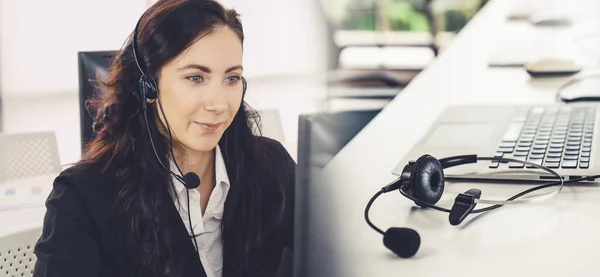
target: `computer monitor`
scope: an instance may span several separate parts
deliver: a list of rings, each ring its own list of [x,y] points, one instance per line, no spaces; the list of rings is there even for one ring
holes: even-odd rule
[[[89,99],[97,93],[98,93],[97,85],[99,80],[103,80],[106,76],[109,68],[116,53],[116,51],[88,51],[86,52],[78,52],[79,87],[79,102],[80,114],[81,142],[82,148],[94,137],[93,130],[93,120],[94,116],[86,107],[85,102]]]
[[[310,234],[311,225],[314,221],[327,220],[328,211],[319,208],[320,204],[313,201],[313,195],[323,192],[329,188],[316,186],[314,180],[319,177],[321,170],[376,116],[382,109],[363,110],[332,112],[324,112],[300,115],[298,122],[298,146],[295,193],[294,248],[293,261],[294,277],[300,277],[309,276],[305,270],[309,259],[314,259],[317,255],[315,246],[311,244],[309,237],[316,234]]]

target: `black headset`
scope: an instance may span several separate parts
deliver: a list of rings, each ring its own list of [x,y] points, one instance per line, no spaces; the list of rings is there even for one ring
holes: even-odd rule
[[[171,129],[163,110],[159,99],[157,100],[166,123],[169,136],[169,150],[174,163],[180,173],[179,175],[175,173],[165,166],[158,155],[152,136],[149,126],[147,115],[147,101],[158,99],[158,88],[156,80],[151,76],[146,74],[139,61],[136,50],[137,48],[138,30],[143,14],[138,21],[134,30],[132,41],[132,49],[135,62],[141,74],[138,84],[138,89],[139,97],[143,110],[144,118],[151,146],[158,161],[162,168],[172,175],[172,176],[186,187],[188,211],[188,218],[194,244],[195,250],[198,254],[199,251],[195,237],[191,220],[190,209],[189,190],[197,188],[200,184],[200,178],[196,173],[192,172],[183,175],[174,157],[173,148]]]
[[[420,245],[421,239],[418,233],[414,229],[393,227],[384,232],[371,222],[368,215],[370,208],[376,198],[385,193],[397,190],[405,197],[413,201],[419,206],[425,208],[431,208],[443,212],[449,213],[449,220],[451,225],[459,225],[470,213],[480,213],[493,210],[507,204],[520,204],[543,200],[554,196],[561,192],[565,183],[577,182],[599,178],[600,175],[584,177],[567,181],[555,171],[545,166],[535,163],[510,158],[492,157],[479,157],[475,155],[465,155],[448,157],[439,160],[430,155],[424,154],[415,161],[411,161],[404,167],[400,177],[378,191],[368,202],[365,209],[364,216],[368,225],[383,236],[383,244],[398,256],[406,258],[411,257],[416,254]],[[458,195],[451,209],[440,207],[435,205],[443,195],[445,184],[444,169],[455,166],[475,163],[479,161],[513,162],[527,165],[547,172],[560,180],[554,182],[541,185],[531,188],[513,196],[504,201],[481,199],[481,191],[477,189],[470,189],[466,192]],[[542,195],[518,200],[517,199],[532,192],[554,186],[559,186],[556,190]],[[474,209],[477,203],[494,205],[479,209]]]
[[[196,252],[199,252],[191,220],[190,209],[189,190],[197,188],[200,184],[200,178],[196,173],[190,172],[184,175],[182,174],[180,169],[176,162],[173,151],[173,142],[171,130],[158,96],[159,91],[156,80],[151,76],[145,73],[139,61],[144,59],[138,59],[136,48],[137,50],[138,29],[143,16],[142,14],[135,27],[132,39],[132,50],[135,62],[141,74],[137,93],[142,105],[145,123],[152,148],[156,157],[162,168],[168,172],[177,180],[185,186],[187,194],[188,216],[189,224]],[[157,152],[150,129],[147,116],[147,101],[155,100],[156,98],[161,112],[165,121],[169,136],[169,150],[174,163],[180,174],[176,174],[163,164]],[[247,88],[247,81],[242,76],[243,92],[242,98],[244,98]]]

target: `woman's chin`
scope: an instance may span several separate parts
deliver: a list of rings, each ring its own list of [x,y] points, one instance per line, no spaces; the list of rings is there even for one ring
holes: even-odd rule
[[[219,138],[203,138],[201,142],[200,141],[196,141],[192,143],[186,144],[186,148],[193,151],[198,152],[205,152],[212,151],[217,145],[219,141]]]

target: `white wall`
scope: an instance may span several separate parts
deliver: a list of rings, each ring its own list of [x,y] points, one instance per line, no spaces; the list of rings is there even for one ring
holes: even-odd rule
[[[324,27],[322,20],[318,15],[316,1],[310,0],[220,0],[225,6],[236,9],[240,13],[246,37],[244,66],[250,75],[286,74],[293,73],[308,73],[325,68]]]
[[[77,51],[115,49],[120,47],[135,25],[137,18],[148,4],[146,0],[28,0],[0,0],[0,31],[1,41],[0,52],[2,90],[5,97],[57,92],[67,90],[75,90],[77,86]]]
[[[78,85],[76,52],[81,51],[119,49],[133,29],[138,18],[151,1],[141,0],[0,0],[0,63],[3,96],[8,97],[70,92],[75,93]],[[241,14],[246,33],[245,56],[244,66],[249,77],[273,74],[304,73],[311,72],[321,67],[324,60],[320,54],[324,50],[319,44],[321,26],[317,19],[312,0],[221,0],[226,6],[235,7]]]

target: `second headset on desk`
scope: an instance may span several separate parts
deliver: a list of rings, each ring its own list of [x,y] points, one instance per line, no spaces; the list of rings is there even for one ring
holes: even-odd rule
[[[449,214],[449,221],[451,225],[460,225],[469,214],[490,211],[508,204],[524,204],[544,200],[555,196],[561,192],[565,183],[563,177],[554,170],[539,164],[510,158],[490,157],[480,157],[476,155],[465,155],[448,157],[439,160],[430,155],[426,154],[414,161],[410,161],[404,168],[400,177],[377,192],[367,203],[364,214],[367,224],[376,231],[383,235],[383,244],[398,256],[406,258],[414,256],[420,247],[421,239],[417,231],[409,228],[392,227],[384,231],[373,224],[369,218],[369,210],[374,201],[382,194],[398,190],[402,196],[406,197],[420,207],[434,209]],[[479,161],[513,162],[527,165],[545,171],[558,179],[558,181],[541,185],[528,189],[505,200],[495,200],[481,199],[482,192],[478,189],[473,188],[457,196],[451,209],[435,206],[444,193],[445,185],[444,169],[456,166],[475,163]],[[518,199],[532,192],[554,186],[558,188],[548,193],[522,199]],[[600,175],[571,180],[567,182],[578,182],[590,178],[600,178]],[[492,206],[479,209],[474,209],[478,203],[485,204],[492,204]]]

